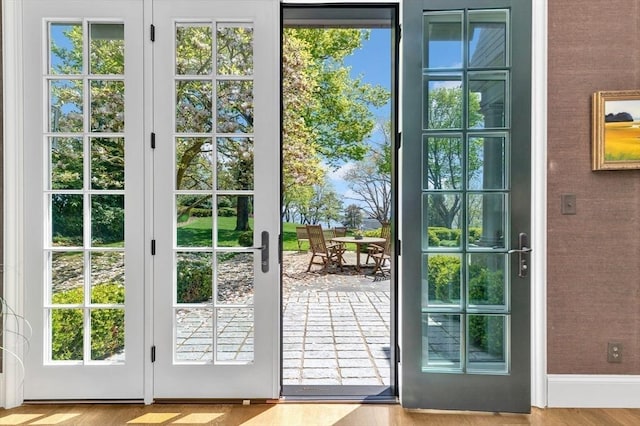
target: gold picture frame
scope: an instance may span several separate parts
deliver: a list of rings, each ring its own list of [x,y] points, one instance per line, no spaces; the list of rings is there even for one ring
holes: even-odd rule
[[[592,170],[613,170],[640,169],[640,90],[627,90],[623,91],[598,91],[593,94],[592,103]]]

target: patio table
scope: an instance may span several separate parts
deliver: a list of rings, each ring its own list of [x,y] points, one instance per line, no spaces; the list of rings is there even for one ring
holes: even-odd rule
[[[361,267],[360,262],[360,248],[362,245],[375,244],[384,244],[386,240],[384,238],[376,237],[364,237],[357,239],[353,236],[346,236],[342,237],[335,237],[331,239],[332,242],[343,243],[350,243],[356,245],[356,264],[355,269],[359,272]]]

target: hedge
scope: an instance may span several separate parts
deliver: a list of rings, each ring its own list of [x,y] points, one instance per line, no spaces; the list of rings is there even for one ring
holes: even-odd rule
[[[52,360],[80,360],[84,359],[83,348],[83,329],[84,317],[82,309],[52,309]],[[101,360],[117,354],[124,348],[124,309],[91,309],[91,360]],[[109,283],[92,287],[92,302],[98,304],[124,304],[124,287],[119,284]],[[84,288],[80,287],[54,294],[52,300],[53,304],[82,304]]]

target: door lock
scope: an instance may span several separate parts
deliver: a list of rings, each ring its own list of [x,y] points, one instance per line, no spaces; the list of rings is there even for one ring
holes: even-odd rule
[[[528,273],[528,253],[532,252],[532,248],[528,247],[528,235],[525,233],[519,233],[519,248],[510,250],[507,252],[510,254],[518,253],[518,263],[519,267],[518,276],[522,278],[527,277]]]

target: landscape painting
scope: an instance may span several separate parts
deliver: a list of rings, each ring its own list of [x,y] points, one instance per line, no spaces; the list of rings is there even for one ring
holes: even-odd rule
[[[593,97],[592,170],[633,169],[640,169],[640,90],[631,90],[629,91],[604,91],[596,92]]]

